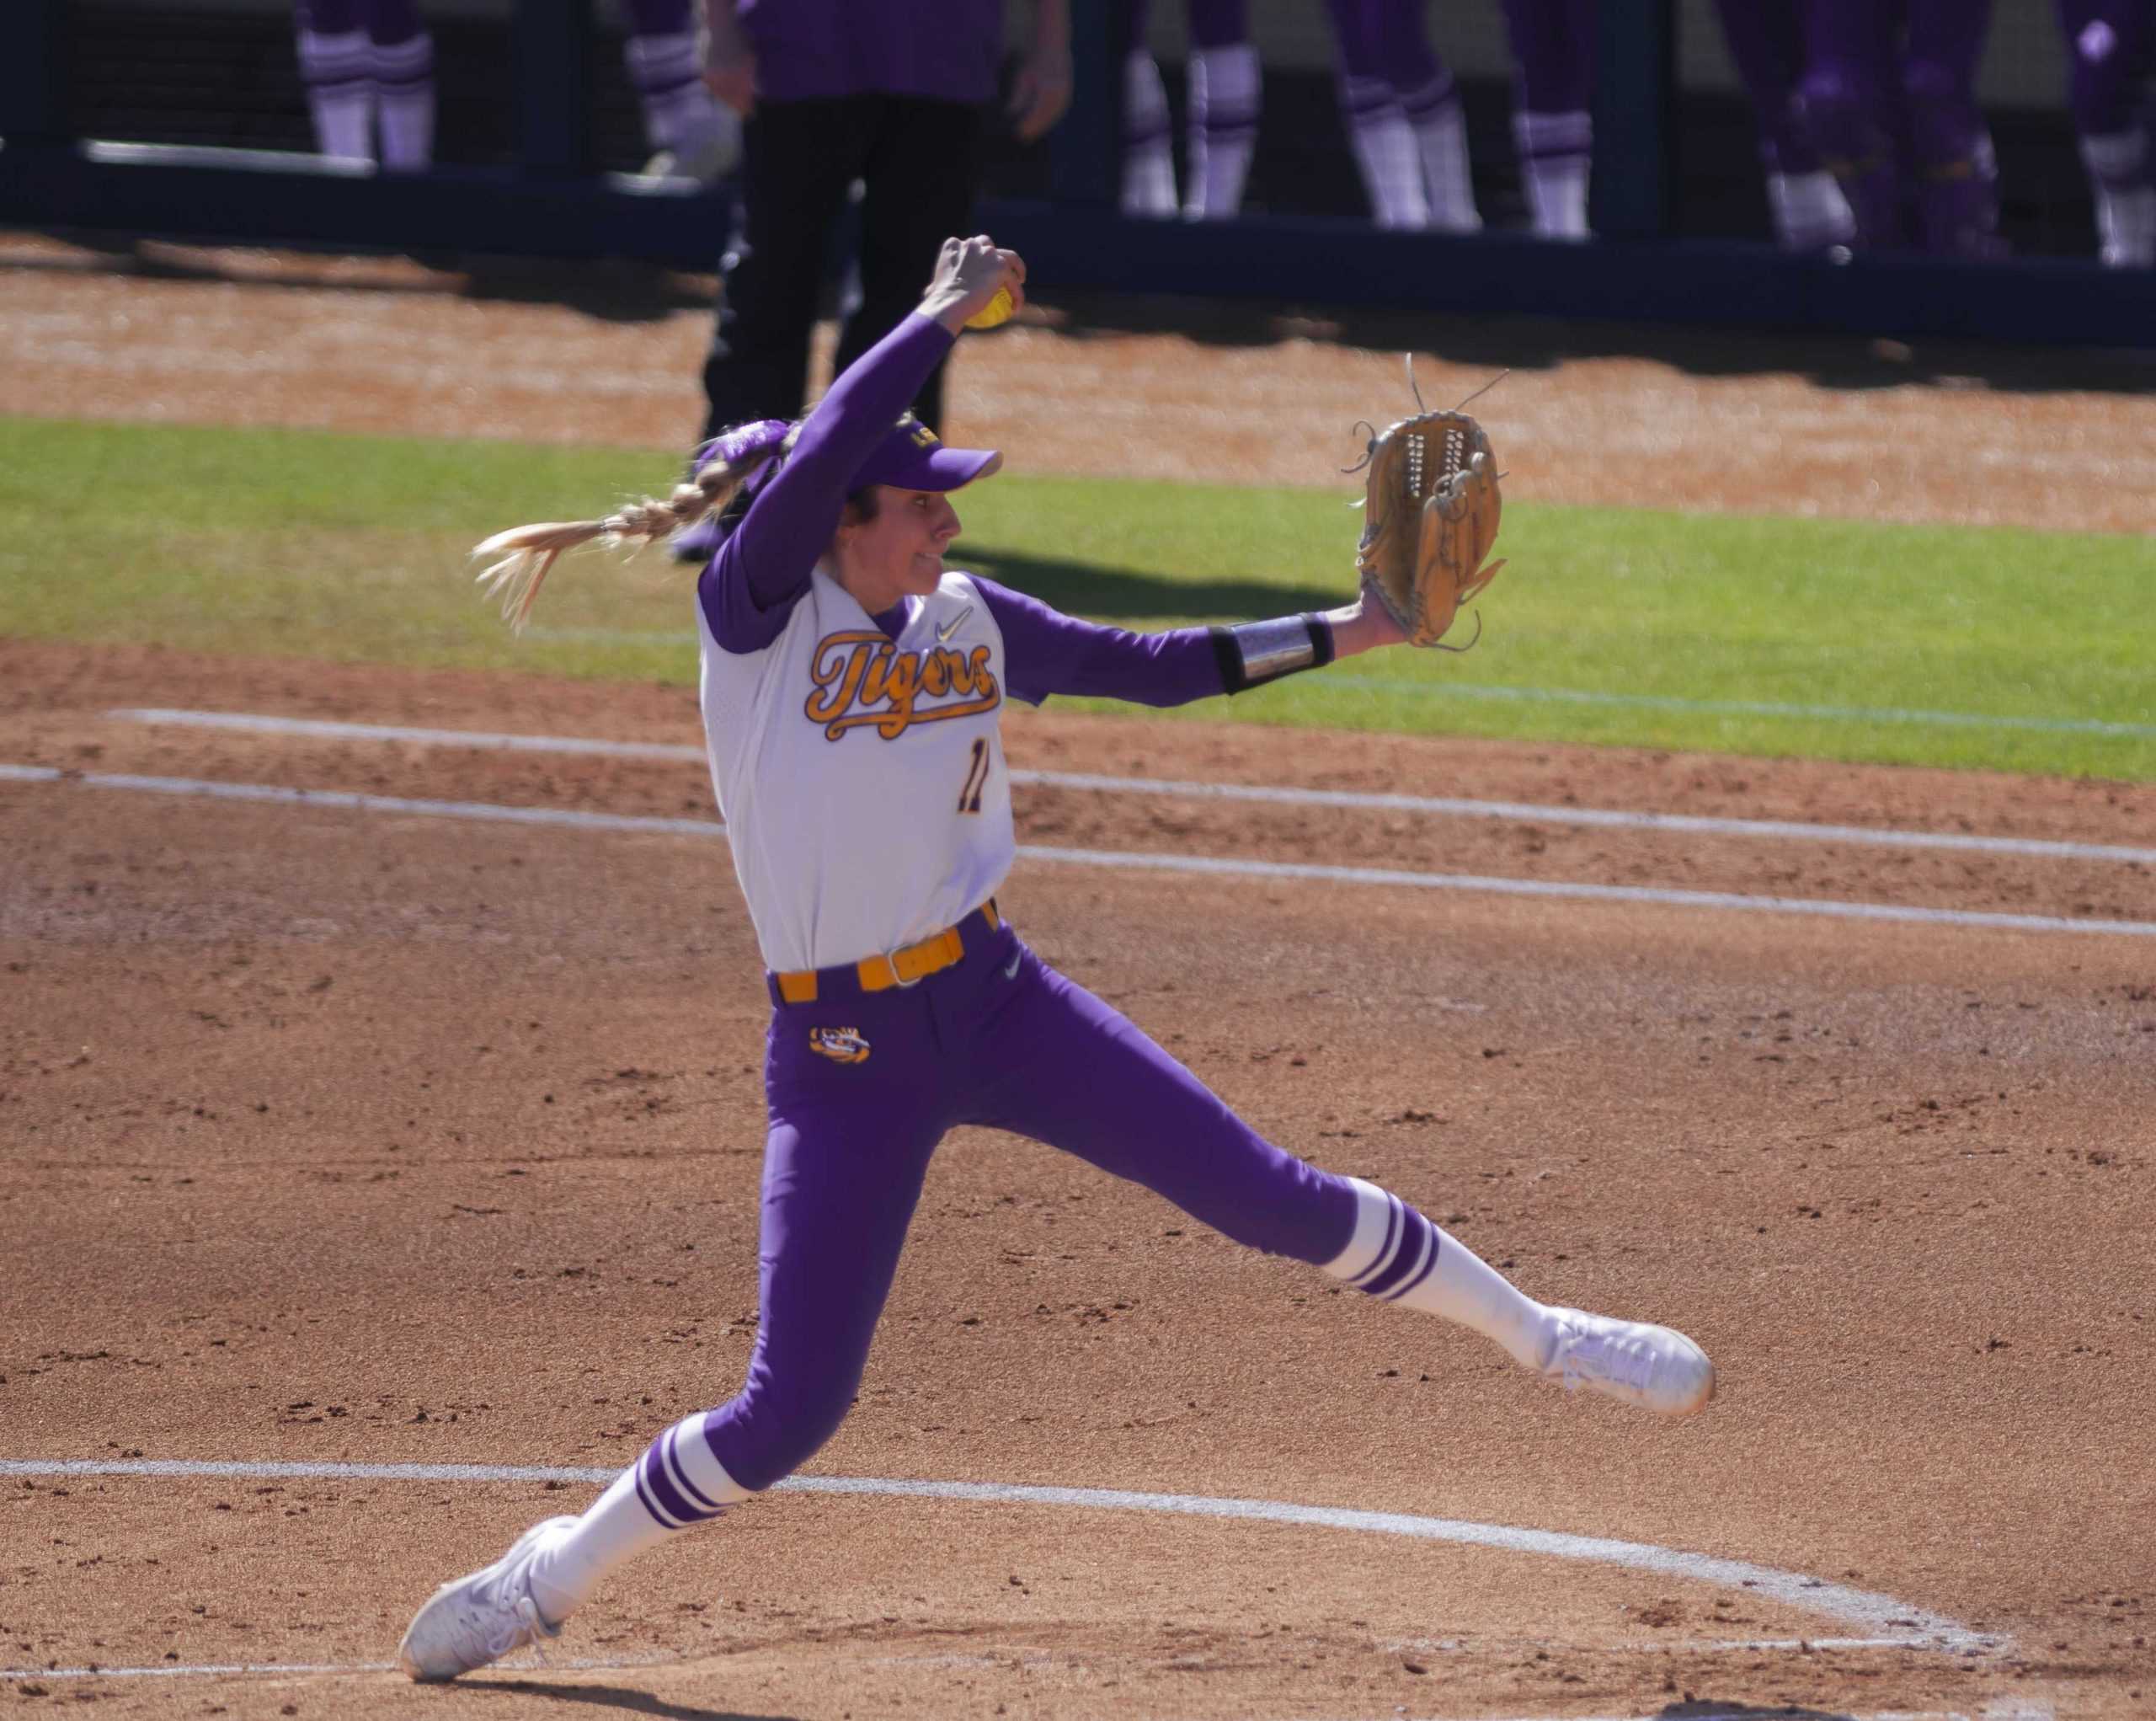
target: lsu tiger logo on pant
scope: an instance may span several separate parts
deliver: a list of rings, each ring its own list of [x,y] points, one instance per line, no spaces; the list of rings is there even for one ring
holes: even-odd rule
[[[870,1044],[852,1027],[817,1027],[810,1029],[808,1038],[811,1050],[839,1063],[855,1064],[866,1061],[871,1054]]]

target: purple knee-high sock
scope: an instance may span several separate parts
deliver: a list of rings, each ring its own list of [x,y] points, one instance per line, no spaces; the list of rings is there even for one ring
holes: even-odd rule
[[[371,161],[376,93],[374,52],[360,0],[301,0],[295,12],[296,59],[319,152],[333,158]]]
[[[1187,180],[1183,213],[1193,219],[1225,219],[1238,212],[1256,143],[1262,99],[1262,71],[1256,47],[1248,40],[1246,0],[1189,0],[1191,49],[1187,71]]]
[[[1545,238],[1577,239],[1588,235],[1588,200],[1593,143],[1591,109],[1598,12],[1597,0],[1506,0],[1504,13],[1515,66],[1514,131],[1525,192],[1535,232]]]
[[[409,171],[426,168],[432,162],[436,102],[434,45],[412,0],[367,0],[379,110],[382,163],[385,168]]]
[[[1428,225],[1428,210],[1422,166],[1414,133],[1401,108],[1387,60],[1389,14],[1396,0],[1326,0],[1337,49],[1339,104],[1348,139],[1378,225],[1390,228],[1420,228]]]

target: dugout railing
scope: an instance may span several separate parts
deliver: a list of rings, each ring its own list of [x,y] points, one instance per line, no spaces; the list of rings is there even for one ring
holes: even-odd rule
[[[1502,231],[1468,238],[1380,232],[1358,220],[1263,213],[1217,224],[1125,219],[1117,213],[1116,50],[1106,0],[1072,0],[1078,97],[1025,194],[990,196],[981,225],[1027,254],[1038,279],[1071,289],[1431,311],[1763,327],[1918,339],[1946,338],[2124,347],[2156,347],[2156,275],[2054,255],[1977,264],[1906,254],[1833,260],[1784,254],[1766,243],[1673,234],[1675,0],[1605,0],[1599,36],[1594,243],[1584,247],[1550,244]],[[723,239],[728,206],[722,195],[628,173],[596,171],[591,144],[596,35],[590,0],[517,0],[507,24],[506,101],[512,159],[488,165],[446,164],[422,175],[389,175],[297,152],[84,137],[71,107],[69,51],[85,19],[67,0],[10,0],[0,8],[0,226],[94,234],[363,249],[414,254],[628,259],[708,270]]]

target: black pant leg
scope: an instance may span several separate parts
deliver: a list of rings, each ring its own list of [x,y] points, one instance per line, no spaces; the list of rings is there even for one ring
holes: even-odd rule
[[[883,338],[919,304],[945,238],[971,235],[982,113],[976,104],[915,97],[887,96],[875,99],[881,105],[866,158],[860,247],[862,302],[841,333],[835,365],[841,371]],[[917,416],[941,433],[943,366],[939,366],[913,404]]]
[[[723,262],[719,304],[702,377],[708,406],[705,438],[751,419],[798,419],[803,411],[809,350],[827,237],[873,144],[878,98],[851,97],[760,103],[745,126],[741,216],[734,243]]]

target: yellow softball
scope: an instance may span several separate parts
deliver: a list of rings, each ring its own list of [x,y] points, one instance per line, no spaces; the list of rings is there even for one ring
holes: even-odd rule
[[[1015,308],[1008,286],[999,286],[990,301],[979,312],[966,320],[964,326],[969,329],[983,330],[999,326],[1012,316]]]

